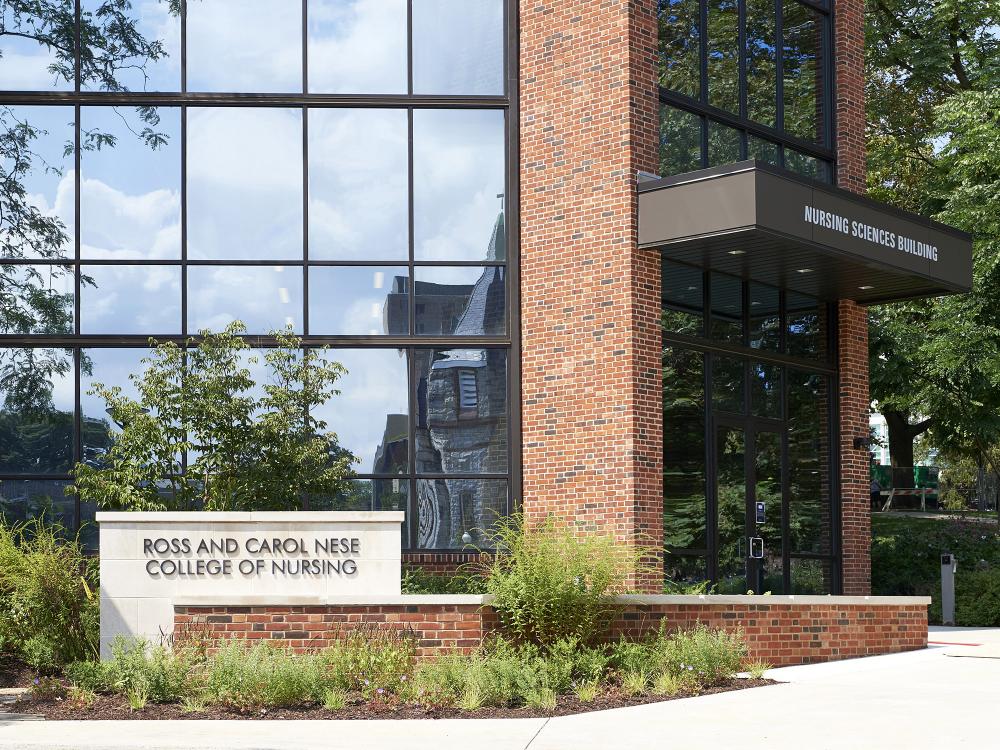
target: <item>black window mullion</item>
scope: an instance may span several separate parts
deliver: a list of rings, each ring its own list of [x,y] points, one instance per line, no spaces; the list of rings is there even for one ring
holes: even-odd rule
[[[738,46],[738,106],[740,118],[744,120],[748,119],[748,104],[747,99],[748,93],[747,70],[747,37],[746,33],[747,17],[746,0],[738,0],[738,28],[737,32]]]
[[[301,109],[302,115],[302,228],[303,245],[302,286],[303,291],[302,300],[303,307],[302,314],[302,336],[308,336],[310,331],[309,305],[310,293],[310,280],[309,267],[310,263],[309,240],[309,130],[308,126],[309,110],[304,104]],[[304,7],[307,0],[303,0]]]
[[[783,61],[783,48],[784,44],[783,25],[783,0],[774,0],[775,20],[775,38],[776,60],[776,127],[779,131],[784,132],[784,106],[783,83],[784,78]],[[782,158],[782,166],[784,166],[784,159]]]

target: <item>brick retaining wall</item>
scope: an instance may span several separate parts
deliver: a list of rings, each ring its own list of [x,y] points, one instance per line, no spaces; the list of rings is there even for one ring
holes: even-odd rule
[[[902,597],[630,596],[621,599],[623,610],[611,626],[611,636],[639,637],[658,628],[664,617],[670,629],[685,628],[701,622],[713,627],[744,630],[753,656],[779,666],[826,661],[920,649],[927,645],[927,598]],[[368,626],[412,633],[416,639],[418,657],[430,657],[455,650],[470,651],[480,644],[484,636],[496,630],[498,621],[485,596],[402,596],[378,601],[310,603],[293,601],[283,604],[253,596],[237,603],[215,605],[193,600],[183,600],[175,605],[175,626],[180,634],[189,629],[202,637],[270,640],[300,651],[327,646],[346,632]]]

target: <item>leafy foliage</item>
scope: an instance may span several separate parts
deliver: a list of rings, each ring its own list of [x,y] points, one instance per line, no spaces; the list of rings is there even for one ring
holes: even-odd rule
[[[92,658],[98,653],[99,635],[99,606],[97,593],[97,567],[94,561],[85,558],[75,540],[67,540],[62,529],[38,519],[15,527],[0,524],[0,646],[16,652],[37,670],[51,670],[71,661]]]
[[[428,572],[419,567],[410,567],[404,566],[401,583],[401,589],[403,594],[485,594],[487,590],[485,581],[475,573],[459,573],[447,575],[436,575]]]
[[[125,396],[120,387],[96,383],[91,391],[105,399],[111,418],[121,427],[101,465],[76,464],[72,491],[102,507],[136,510],[204,510],[297,509],[305,495],[332,496],[346,486],[353,457],[338,445],[336,434],[327,430],[326,422],[315,417],[316,408],[338,393],[334,385],[345,371],[340,364],[325,359],[321,351],[300,348],[300,340],[289,332],[275,333],[279,346],[262,354],[270,377],[259,396],[247,365],[258,361],[241,335],[244,326],[236,321],[220,334],[202,331],[200,340],[190,339],[184,347],[171,342],[158,344],[151,356],[143,360],[147,370],[130,376],[140,396],[137,400]]]

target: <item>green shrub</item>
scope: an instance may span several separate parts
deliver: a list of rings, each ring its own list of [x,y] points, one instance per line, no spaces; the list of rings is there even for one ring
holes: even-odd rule
[[[343,690],[360,692],[368,698],[381,689],[393,693],[397,693],[404,678],[412,674],[415,655],[415,642],[412,633],[383,630],[373,625],[348,632],[333,645],[322,652],[319,657],[327,677],[334,686]]]
[[[461,572],[451,575],[444,575],[432,574],[418,567],[404,567],[401,583],[401,593],[414,595],[427,594],[457,595],[466,594],[487,594],[486,582],[477,574],[473,572]]]
[[[609,664],[620,674],[650,670],[650,655],[651,649],[648,642],[629,641],[623,637],[610,646]]]
[[[73,685],[82,690],[98,693],[106,693],[114,691],[108,668],[109,662],[91,661],[69,663],[64,669],[64,675]]]
[[[1000,569],[986,569],[985,570],[959,571],[956,576],[956,593],[955,610],[956,624],[960,626],[995,627],[1000,626]]]
[[[192,674],[193,666],[183,651],[172,652],[161,646],[151,647],[143,640],[131,640],[119,637],[112,643],[112,659],[104,664],[104,679],[114,692],[127,697],[131,703],[133,698],[143,697],[142,702],[165,703],[177,701],[184,697],[192,686]],[[96,669],[90,677],[100,680],[99,674]]]
[[[296,655],[280,647],[265,643],[258,643],[249,647],[241,641],[231,640],[221,646],[209,659],[205,665],[205,691],[210,701],[245,710],[264,707],[280,707],[315,703],[323,700],[329,685],[324,677],[324,668],[318,656],[310,655]]]
[[[533,525],[525,524],[520,516],[498,521],[491,535],[495,548],[504,552],[492,558],[484,575],[487,592],[493,596],[492,604],[508,634],[521,641],[549,645],[565,638],[575,638],[583,643],[593,642],[604,632],[617,609],[613,598],[628,590],[633,576],[641,573],[644,550],[617,543],[613,538],[594,534],[577,535],[572,527],[561,524],[551,517]]]
[[[658,635],[651,645],[656,672],[673,675],[701,686],[711,686],[722,682],[738,673],[746,660],[747,648],[742,634],[719,629],[712,629],[702,624],[690,629],[679,631],[670,636]]]
[[[0,642],[23,658],[36,669],[50,671],[69,662],[97,658],[99,646],[99,600],[97,594],[97,561],[85,559],[77,540],[67,539],[63,528],[38,520],[12,527],[0,524]]]

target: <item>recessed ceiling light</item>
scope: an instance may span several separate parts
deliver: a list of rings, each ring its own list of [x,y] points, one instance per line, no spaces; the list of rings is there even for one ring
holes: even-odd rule
[[[863,285],[858,287],[859,290],[865,290],[865,291],[874,289],[874,286],[870,285]]]
[[[749,304],[751,304],[751,306],[758,306],[762,303],[758,301],[753,301]]]
[[[804,274],[813,272],[813,269],[808,268],[805,268],[801,269],[797,269],[797,273]]]
[[[693,291],[697,290],[698,287],[696,286],[688,286],[687,289],[687,291]]]
[[[732,251],[728,251],[728,254],[736,256],[736,255],[740,255],[745,254],[746,250],[730,250]]]

